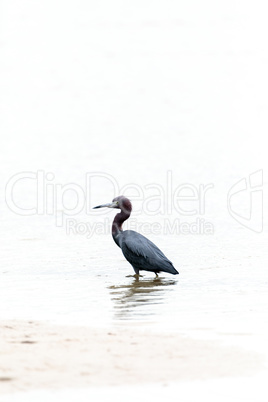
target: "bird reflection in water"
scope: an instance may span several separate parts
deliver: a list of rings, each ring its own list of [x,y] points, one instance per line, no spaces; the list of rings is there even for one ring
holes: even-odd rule
[[[116,319],[140,319],[155,315],[158,313],[160,305],[167,304],[168,299],[167,294],[175,289],[175,285],[177,284],[177,280],[157,277],[153,279],[137,278],[132,277],[129,283],[125,283],[121,285],[113,285],[108,287],[111,295],[114,306]]]

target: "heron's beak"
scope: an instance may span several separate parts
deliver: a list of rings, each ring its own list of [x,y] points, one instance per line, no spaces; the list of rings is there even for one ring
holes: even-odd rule
[[[116,208],[118,207],[118,203],[116,202],[111,202],[113,203],[108,203],[97,206],[92,209],[96,209],[105,207],[112,208]]]

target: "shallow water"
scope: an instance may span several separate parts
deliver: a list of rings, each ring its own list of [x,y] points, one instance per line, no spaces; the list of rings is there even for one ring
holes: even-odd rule
[[[163,331],[179,331],[193,335],[206,332],[209,337],[217,337],[218,333],[262,335],[267,329],[267,317],[265,313],[267,305],[267,273],[262,268],[265,256],[251,255],[238,256],[235,250],[219,250],[215,236],[209,242],[213,255],[206,249],[202,238],[195,240],[202,243],[202,256],[186,256],[187,252],[186,245],[182,246],[181,259],[188,262],[183,266],[174,265],[181,271],[179,275],[173,276],[161,273],[157,279],[154,274],[145,272],[139,279],[132,277],[132,268],[127,262],[108,234],[107,245],[103,247],[101,235],[90,242],[94,248],[91,253],[86,239],[68,238],[67,243],[53,239],[54,247],[46,246],[42,240],[17,240],[20,262],[7,264],[2,272],[0,316],[4,318],[33,319],[43,319],[58,323],[77,325],[110,326],[111,324],[122,325],[136,325]],[[49,259],[46,253],[50,249]]]

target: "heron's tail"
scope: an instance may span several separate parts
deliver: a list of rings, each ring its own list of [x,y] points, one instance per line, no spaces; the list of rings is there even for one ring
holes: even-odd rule
[[[163,266],[162,264],[161,271],[169,273],[175,275],[180,273],[178,272],[170,261]]]
[[[171,268],[170,273],[174,275],[179,274],[179,272],[175,269],[173,265],[172,266],[172,270]]]

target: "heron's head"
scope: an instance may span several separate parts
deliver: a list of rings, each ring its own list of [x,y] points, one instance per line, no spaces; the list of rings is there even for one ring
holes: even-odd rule
[[[124,196],[118,196],[113,199],[111,203],[108,203],[97,206],[92,209],[94,209],[106,207],[110,208],[121,209],[123,212],[130,213],[132,209],[132,205],[129,199]]]

